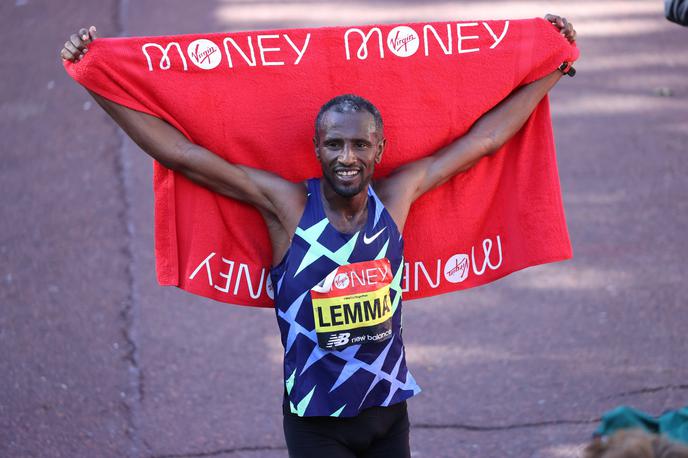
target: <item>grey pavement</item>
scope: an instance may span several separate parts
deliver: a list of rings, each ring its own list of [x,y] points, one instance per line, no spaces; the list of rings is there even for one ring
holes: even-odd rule
[[[477,289],[406,303],[404,320],[409,364],[424,392],[410,402],[413,457],[577,457],[603,411],[624,403],[655,413],[688,404],[687,274],[688,184],[688,29],[664,21],[661,0],[607,1],[377,2],[117,0],[66,1],[4,0],[0,4],[0,139],[0,457],[286,457],[281,428],[281,351],[273,312],[221,304],[157,285],[154,277],[151,161],[129,141],[64,72],[56,54],[67,36],[79,27],[96,23],[101,35],[145,35],[367,23],[541,16],[550,11],[569,17],[577,27],[582,54],[576,78],[562,80],[551,96],[565,206],[575,257],[570,261],[528,269]]]

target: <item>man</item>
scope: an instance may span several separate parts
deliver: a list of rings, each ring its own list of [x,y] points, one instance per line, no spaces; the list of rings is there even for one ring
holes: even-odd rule
[[[371,102],[354,95],[339,96],[324,104],[316,118],[313,146],[322,169],[322,178],[296,184],[266,171],[230,163],[192,142],[171,126],[157,118],[137,112],[92,93],[93,97],[139,146],[162,165],[219,194],[256,206],[267,225],[273,252],[271,276],[275,287],[275,305],[285,353],[284,430],[290,457],[409,457],[409,425],[405,400],[421,391],[406,368],[401,330],[401,298],[390,286],[403,275],[403,241],[401,236],[411,204],[421,195],[471,167],[479,159],[496,151],[520,129],[538,103],[570,66],[563,66],[543,78],[517,90],[475,123],[468,133],[431,156],[404,165],[383,179],[372,181],[375,165],[381,161],[386,143],[382,118]],[[63,59],[78,62],[95,36],[94,26],[71,36],[60,53]],[[546,18],[572,42],[576,37],[572,26],[563,18],[547,14]]]

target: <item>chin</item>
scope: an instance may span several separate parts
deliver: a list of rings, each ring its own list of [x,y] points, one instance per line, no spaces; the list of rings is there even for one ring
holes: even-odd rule
[[[370,179],[366,179],[364,178],[360,181],[349,184],[344,184],[340,182],[335,178],[329,175],[325,174],[323,175],[333,190],[339,195],[346,198],[350,198],[355,196],[365,190],[366,190],[370,182]]]
[[[370,179],[363,178],[357,183],[352,183],[348,185],[341,183],[336,180],[329,180],[332,187],[336,193],[343,197],[352,197],[368,189],[368,185],[370,184]]]
[[[343,197],[349,198],[354,196],[358,194],[365,189],[365,185],[361,183],[357,185],[345,186],[338,184],[333,186],[333,188],[337,194]]]

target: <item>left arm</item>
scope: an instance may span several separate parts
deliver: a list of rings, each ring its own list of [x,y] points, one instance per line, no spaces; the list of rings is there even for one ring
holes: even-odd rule
[[[413,162],[400,167],[376,186],[376,190],[401,231],[411,205],[418,197],[444,183],[457,174],[467,170],[483,157],[494,153],[506,143],[525,123],[537,105],[562,76],[562,72],[556,70],[550,74],[516,90],[479,119],[465,135],[430,156]],[[544,18],[551,23],[571,42],[575,41],[576,33],[571,23],[564,18],[555,15],[547,14]]]
[[[406,219],[410,206],[418,197],[444,183],[455,175],[469,169],[480,159],[495,152],[509,140],[525,123],[539,102],[563,75],[558,69],[550,74],[518,89],[480,118],[465,135],[430,156],[399,167],[376,188],[386,207],[401,230]]]
[[[483,157],[494,153],[506,143],[525,123],[537,105],[562,76],[560,71],[556,70],[550,74],[515,91],[495,107],[480,118],[471,128],[467,134],[428,157],[397,169],[402,175],[407,167],[413,176],[413,201],[425,193],[444,183],[455,175],[467,170]]]

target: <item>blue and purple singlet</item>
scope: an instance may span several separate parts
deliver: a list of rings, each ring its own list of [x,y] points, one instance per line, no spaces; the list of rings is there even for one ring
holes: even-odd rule
[[[275,291],[275,306],[284,350],[285,401],[292,413],[302,416],[356,416],[361,410],[375,406],[385,406],[400,402],[421,391],[406,366],[401,330],[401,283],[403,275],[403,239],[390,215],[370,186],[368,192],[368,214],[365,226],[354,234],[342,234],[329,223],[322,205],[319,179],[309,179],[306,206],[290,247],[281,263],[270,271]]]

